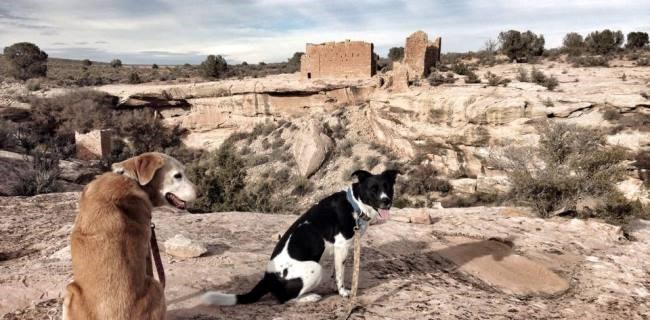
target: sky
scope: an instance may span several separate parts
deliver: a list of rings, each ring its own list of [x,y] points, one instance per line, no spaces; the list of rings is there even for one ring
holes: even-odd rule
[[[385,56],[390,47],[403,46],[405,38],[414,31],[423,30],[431,37],[442,36],[442,52],[459,52],[482,49],[487,40],[496,39],[499,32],[511,29],[531,31],[545,35],[547,48],[560,46],[564,34],[574,31],[586,35],[589,31],[607,29],[650,32],[650,0],[585,0],[539,1],[490,0],[465,1],[461,0],[354,1],[238,0],[0,0],[0,48],[24,41],[35,43],[51,57],[108,61],[119,57],[124,63],[145,64],[168,64],[199,63],[209,54],[222,54],[230,64],[245,61],[250,63],[284,61],[297,51],[304,51],[305,43],[349,40],[362,40],[374,43],[376,53]]]

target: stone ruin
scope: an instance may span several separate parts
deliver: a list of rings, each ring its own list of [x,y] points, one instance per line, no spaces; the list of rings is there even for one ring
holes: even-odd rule
[[[440,61],[441,53],[441,37],[436,37],[433,41],[429,41],[426,33],[422,31],[416,31],[406,39],[403,62],[413,70],[417,76],[426,77],[430,74],[430,68],[435,66]]]
[[[375,74],[376,68],[376,63],[373,57],[373,51],[374,47],[372,43],[346,40],[342,42],[330,42],[319,44],[307,44],[305,53],[301,58],[301,66],[300,71],[303,79],[334,78],[370,78]]]
[[[82,160],[106,160],[110,156],[112,149],[112,130],[93,130],[87,133],[83,133],[75,132],[76,158]]]

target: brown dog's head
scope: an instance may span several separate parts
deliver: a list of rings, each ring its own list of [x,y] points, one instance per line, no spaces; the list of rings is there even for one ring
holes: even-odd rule
[[[169,205],[181,209],[185,209],[187,202],[195,200],[197,196],[196,186],[190,181],[186,175],[184,166],[177,160],[165,154],[155,152],[145,153],[140,155],[112,165],[112,171],[136,180],[139,184],[147,193],[153,205],[156,206]]]

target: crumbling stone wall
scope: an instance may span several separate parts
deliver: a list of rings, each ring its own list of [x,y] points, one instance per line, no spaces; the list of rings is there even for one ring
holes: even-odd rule
[[[440,62],[441,46],[441,38],[439,37],[435,38],[434,41],[429,41],[426,33],[422,31],[417,31],[407,37],[406,41],[404,55],[404,63],[414,70],[416,74],[424,77],[429,76],[430,68],[436,66]]]
[[[373,57],[374,44],[361,41],[353,41],[347,40],[343,42],[331,42],[320,44],[307,44],[305,53],[301,58],[301,76],[305,79],[330,78],[367,78],[372,77],[375,73],[376,68],[375,61]]]
[[[112,130],[94,130],[85,134],[77,132],[75,132],[76,157],[81,160],[105,160],[110,156],[112,149]]]

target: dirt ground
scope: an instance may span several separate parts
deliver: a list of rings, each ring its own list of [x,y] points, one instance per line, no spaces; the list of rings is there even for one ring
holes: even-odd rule
[[[353,319],[648,319],[650,312],[650,222],[640,220],[630,232],[635,241],[626,240],[619,228],[594,221],[557,219],[547,220],[528,217],[526,211],[518,208],[476,208],[428,210],[434,224],[422,225],[394,221],[371,227],[363,239],[359,308],[351,315]],[[317,291],[325,298],[318,303],[280,305],[269,296],[256,304],[230,307],[207,307],[199,305],[198,295],[209,289],[239,293],[250,289],[259,279],[277,238],[296,217],[250,213],[221,213],[186,215],[170,210],[158,210],[154,217],[160,244],[178,233],[208,245],[209,252],[202,257],[181,259],[162,254],[167,276],[168,319],[338,319],[347,303],[335,293],[333,279],[326,277]],[[0,301],[1,319],[53,319],[59,316],[61,290],[71,278],[68,239],[75,213],[79,193],[62,193],[32,197],[0,197]],[[393,212],[397,216],[417,213],[423,209],[404,209]],[[326,274],[331,274],[331,258],[325,258]]]

